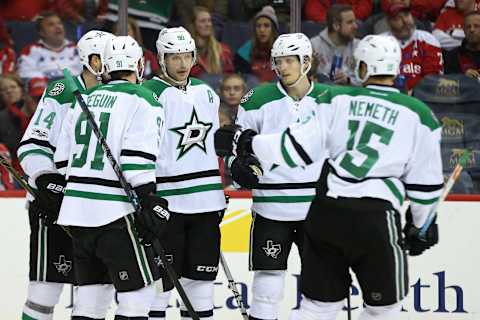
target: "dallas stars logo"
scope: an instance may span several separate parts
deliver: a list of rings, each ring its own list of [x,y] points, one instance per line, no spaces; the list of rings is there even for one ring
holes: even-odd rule
[[[198,147],[206,153],[206,148],[205,141],[207,136],[213,125],[212,123],[204,123],[199,120],[194,107],[191,116],[190,121],[184,124],[184,126],[168,129],[180,135],[181,137],[178,144],[176,149],[180,150],[177,160],[179,159],[194,147]]]

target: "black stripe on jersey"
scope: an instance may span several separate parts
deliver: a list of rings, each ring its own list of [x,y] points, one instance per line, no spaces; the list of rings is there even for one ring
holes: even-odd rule
[[[350,183],[361,183],[369,180],[376,179],[382,179],[380,180],[392,178],[397,179],[394,177],[368,177],[361,179],[357,179],[346,177],[340,176],[336,171],[334,167],[329,163],[328,164],[329,168],[331,173],[342,180],[343,180]]]
[[[307,182],[303,183],[260,183],[255,186],[254,189],[265,190],[272,190],[291,189],[299,189],[312,188],[316,188],[317,184],[317,182]]]
[[[57,169],[61,169],[67,167],[68,163],[68,160],[65,161],[55,162],[55,165]]]
[[[405,188],[409,191],[410,191],[431,192],[440,190],[442,189],[444,185],[443,184],[433,185],[429,185],[409,184],[405,184]]]
[[[122,150],[121,151],[121,156],[126,156],[139,157],[147,159],[147,160],[156,161],[156,157],[155,155],[140,151],[124,149]]]
[[[213,317],[213,310],[209,310],[205,311],[196,311],[196,313],[200,319],[201,318]],[[189,312],[185,310],[181,310],[180,313],[182,318],[190,318]]]
[[[55,152],[56,148],[48,142],[48,141],[31,138],[24,141],[20,142],[19,147],[30,144],[34,144],[40,146],[46,147],[50,149]]]
[[[313,163],[313,162],[309,156],[303,148],[296,140],[290,132],[290,128],[287,128],[286,133],[288,137],[289,137],[291,141],[293,146],[300,157],[301,157],[305,164],[309,165]]]
[[[86,184],[99,185],[108,187],[123,188],[118,180],[110,180],[99,178],[86,177],[70,176],[67,181],[67,182],[76,183]]]
[[[195,179],[201,178],[212,177],[220,176],[220,174],[219,170],[215,169],[214,170],[210,170],[180,175],[176,176],[162,177],[157,177],[156,180],[157,183],[161,183],[178,182]]]

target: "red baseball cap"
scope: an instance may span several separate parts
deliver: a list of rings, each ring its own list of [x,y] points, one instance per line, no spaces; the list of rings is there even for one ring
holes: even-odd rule
[[[28,92],[31,97],[41,97],[44,91],[48,84],[48,79],[46,78],[42,78],[36,77],[38,78],[33,78],[29,81]]]
[[[394,17],[400,13],[401,12],[405,12],[405,11],[409,12],[411,10],[410,6],[405,4],[399,3],[394,3],[396,4],[391,4],[387,9],[385,13],[388,17]]]

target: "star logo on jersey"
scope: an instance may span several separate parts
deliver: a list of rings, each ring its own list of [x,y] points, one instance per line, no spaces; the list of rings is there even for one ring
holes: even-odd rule
[[[207,154],[205,141],[207,136],[213,125],[212,123],[207,123],[201,122],[198,118],[195,108],[194,107],[191,116],[190,121],[184,124],[184,126],[168,129],[181,136],[176,149],[180,150],[177,160],[179,159],[194,147],[198,147]]]
[[[72,261],[66,260],[65,256],[60,254],[58,262],[53,262],[53,263],[58,272],[65,276],[68,276],[68,273],[71,271],[72,267]]]
[[[279,244],[275,244],[274,245],[273,240],[267,240],[266,245],[266,247],[262,247],[267,257],[272,257],[273,259],[277,259],[281,251],[281,245]]]

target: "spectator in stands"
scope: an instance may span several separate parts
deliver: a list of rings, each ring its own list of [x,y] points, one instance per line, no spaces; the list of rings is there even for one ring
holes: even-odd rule
[[[13,178],[6,168],[2,166],[0,166],[0,191],[7,191],[15,189],[15,183]],[[11,155],[8,149],[5,145],[0,143],[0,155],[5,159],[11,161]]]
[[[33,21],[42,11],[49,10],[52,4],[53,0],[12,0],[10,1],[0,1],[0,16],[7,21],[11,20],[20,21]]]
[[[271,66],[271,55],[270,55],[273,43],[278,36],[278,21],[273,7],[269,6],[266,6],[256,14],[253,21],[254,27],[254,36],[253,40],[249,40],[239,48],[235,56],[235,67],[236,71],[245,74],[253,74],[257,78],[259,82],[271,82],[276,76]]]
[[[144,59],[144,78],[149,79],[156,75],[158,75],[159,71],[159,67],[157,59],[154,53],[148,49],[144,46],[142,34],[136,20],[132,18],[128,18],[128,23],[127,27],[128,29],[128,35],[134,38],[137,42],[143,49]],[[118,26],[116,22],[112,28],[112,33],[118,36]]]
[[[480,80],[480,12],[476,11],[470,13],[465,16],[464,26],[465,38],[463,41],[461,46],[450,51],[444,52],[445,69],[445,73],[449,74],[452,73],[463,73],[470,77]]]
[[[193,19],[194,13],[193,8],[197,6],[206,8],[210,12],[216,38],[220,39],[221,37],[224,25],[227,18],[229,5],[227,0],[175,0],[175,15],[174,19],[177,19],[180,25],[188,25]]]
[[[0,111],[0,142],[6,145],[11,155],[13,155],[12,163],[14,164],[15,168],[21,171],[16,154],[18,145],[29,122],[36,108],[36,104],[28,94],[23,90],[24,86],[22,80],[17,76],[13,74],[9,74],[0,78],[0,98],[6,107],[4,110]]]
[[[402,59],[400,67],[400,74],[399,79],[404,79],[399,86],[403,89],[407,89],[409,94],[414,86],[428,74],[443,74],[443,64],[441,51],[439,42],[431,33],[421,30],[417,30],[409,6],[402,4],[392,4],[386,12],[387,13],[390,30],[387,34],[395,37],[398,41],[402,50]]]
[[[210,13],[207,8],[198,6],[193,8],[193,15],[190,28],[191,32],[196,44],[197,50],[197,63],[191,70],[191,76],[198,77],[204,76],[205,74],[212,75],[218,75],[232,73],[234,70],[232,54],[231,49],[225,44],[218,41],[215,37]]]
[[[63,23],[59,16],[55,12],[46,11],[41,13],[36,23],[38,33],[40,40],[23,48],[18,61],[18,73],[22,79],[29,81],[34,78],[45,78],[50,80],[63,78],[63,68],[68,68],[74,75],[78,75],[82,69],[75,44],[65,38],[65,31]]]
[[[15,71],[15,53],[12,47],[13,44],[3,19],[0,16],[0,75],[11,73]]]
[[[88,0],[54,0],[52,10],[58,13],[61,18],[65,20],[68,20],[74,23],[79,24],[91,21],[96,20],[100,17],[105,16],[107,12],[108,8],[108,0],[94,0],[96,1]]]
[[[386,0],[381,0],[381,8],[382,12],[386,12],[391,4],[398,3],[402,3],[410,5],[412,14],[416,19],[420,20],[435,21],[443,8],[447,0]]]
[[[226,76],[225,76],[221,83],[220,90],[220,96],[221,102],[220,107],[220,111],[224,113],[229,119],[231,123],[234,123],[235,121],[239,105],[242,97],[247,93],[247,87],[245,81],[239,74],[231,74]]]
[[[311,39],[314,59],[314,63],[317,67],[317,73],[329,77],[332,82],[345,85],[347,84],[356,83],[354,75],[355,63],[353,53],[358,41],[355,37],[357,26],[356,18],[351,6],[347,4],[334,4],[327,10],[327,27],[316,36]]]
[[[476,10],[478,6],[474,0],[455,0],[455,8],[446,8],[439,16],[435,23],[433,34],[439,41],[442,48],[448,50],[455,48],[460,46],[465,36],[463,29],[464,21],[464,16],[470,12]]]
[[[362,21],[366,19],[371,15],[373,7],[373,1],[359,0],[306,0],[304,7],[304,16],[306,20],[314,21],[319,23],[323,23],[327,22],[327,12],[330,7],[334,4],[347,4],[351,6],[353,11],[356,18],[357,19]]]
[[[389,31],[388,18],[385,12],[387,12],[390,6],[394,4],[402,4],[410,7],[417,28],[421,30],[431,31],[431,23],[427,21],[423,13],[429,10],[433,13],[437,8],[435,5],[433,9],[428,9],[422,4],[418,2],[428,1],[426,0],[382,0],[381,6],[382,12],[370,17],[361,24],[357,33],[357,37],[362,38],[369,34],[380,34]],[[429,4],[440,1],[442,7],[445,0],[429,0]]]

